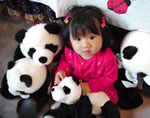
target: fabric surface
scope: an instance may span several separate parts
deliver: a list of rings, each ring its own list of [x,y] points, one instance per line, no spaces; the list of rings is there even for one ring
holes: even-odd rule
[[[65,12],[70,6],[75,5],[93,5],[99,7],[104,13],[107,17],[108,22],[113,25],[127,30],[140,30],[148,32],[150,32],[150,0],[67,0],[33,0],[31,1],[39,2],[45,4],[49,6],[53,9],[56,14],[56,17],[59,17],[64,16]]]

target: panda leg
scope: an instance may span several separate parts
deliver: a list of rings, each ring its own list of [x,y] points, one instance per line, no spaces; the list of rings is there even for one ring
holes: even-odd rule
[[[118,108],[117,110],[117,106],[110,101],[108,101],[103,105],[105,106],[101,107],[102,111],[101,118],[120,118],[120,114]]]
[[[17,107],[17,111],[19,118],[36,118],[36,106],[37,108],[36,103],[33,99],[21,99],[18,104]]]
[[[13,95],[9,92],[8,87],[7,81],[6,74],[5,74],[2,80],[0,91],[0,94],[4,97],[8,99],[13,99],[17,98],[17,97]]]
[[[44,96],[44,95],[41,97],[37,98],[37,95],[36,98],[32,97],[34,98],[25,99],[21,99],[18,104],[17,107],[17,112],[19,116],[19,118],[36,118],[36,117],[38,113],[39,112],[40,112],[45,105],[49,102],[49,96],[47,95]]]
[[[51,109],[47,111],[43,116],[43,118],[55,118],[56,114],[60,114],[56,112],[58,111],[54,110],[51,110]]]

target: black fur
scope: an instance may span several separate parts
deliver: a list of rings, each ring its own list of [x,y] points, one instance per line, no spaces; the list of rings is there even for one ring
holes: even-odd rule
[[[14,67],[15,63],[15,61],[11,61],[8,63],[8,67],[6,68],[10,69]]]
[[[131,60],[133,56],[137,53],[138,49],[136,47],[132,46],[129,46],[125,47],[122,53],[123,53],[123,56],[124,58],[129,60],[130,58]]]
[[[55,23],[49,23],[51,24],[47,24],[45,27],[45,28],[49,33],[56,34],[60,34],[61,30],[61,26],[59,24]]]
[[[131,88],[127,88],[123,85],[122,80],[128,81],[126,77],[125,76],[125,71],[122,67],[122,69],[119,69],[118,74],[118,79],[115,83],[114,85],[118,93],[119,99],[117,104],[120,108],[125,109],[131,109],[135,108],[139,106],[143,103],[143,99],[139,92],[138,88],[137,87]],[[130,81],[129,81],[129,82],[133,83]]]
[[[111,101],[107,101],[109,102],[106,102],[102,108],[102,111],[101,118],[120,118],[120,114],[115,104],[114,105]]]
[[[19,43],[21,43],[23,40],[25,36],[25,32],[26,34],[27,30],[23,29],[19,31],[18,31],[15,36],[15,40]]]
[[[48,49],[54,53],[56,53],[56,52],[58,48],[58,46],[56,45],[50,44],[48,44],[44,47],[47,49]]]
[[[74,104],[70,105],[65,105],[67,104],[61,103],[61,106],[60,104],[59,108],[53,110],[51,109],[44,114],[45,117],[47,115],[54,116],[54,118],[92,118],[92,106],[90,102],[88,97],[86,96],[82,96],[78,102]]]
[[[20,49],[20,45],[18,45],[15,51],[14,55],[14,59],[15,61],[25,57],[21,51]]]

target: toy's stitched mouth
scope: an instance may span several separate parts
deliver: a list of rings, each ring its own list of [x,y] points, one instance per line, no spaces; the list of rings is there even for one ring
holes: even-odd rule
[[[29,94],[22,91],[16,91],[22,94],[23,95],[27,95]]]

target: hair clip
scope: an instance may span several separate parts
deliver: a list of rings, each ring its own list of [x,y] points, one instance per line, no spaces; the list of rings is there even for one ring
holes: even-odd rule
[[[64,20],[65,23],[67,24],[69,21],[69,19],[71,15],[71,13],[69,12]]]
[[[102,18],[102,22],[101,26],[102,28],[106,27],[106,20],[104,15]]]

